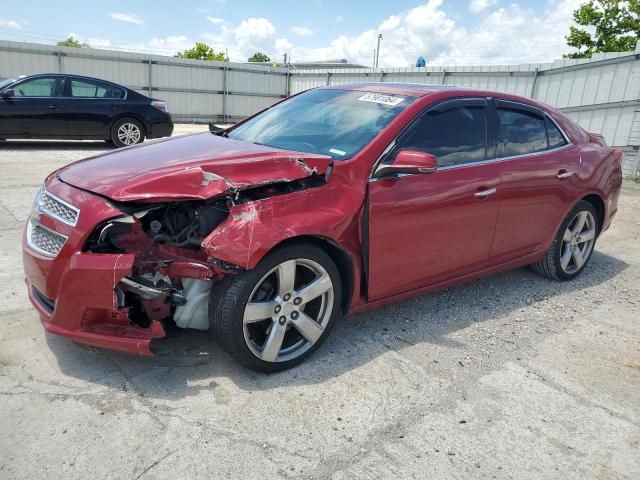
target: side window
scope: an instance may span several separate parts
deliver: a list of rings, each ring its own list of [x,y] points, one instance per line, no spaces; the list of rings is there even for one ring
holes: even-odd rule
[[[450,166],[485,160],[486,150],[486,108],[479,106],[459,106],[444,110],[431,110],[422,115],[410,128],[404,137],[400,139],[396,149],[411,148],[420,150],[436,155],[439,166]]]
[[[42,78],[37,78],[25,81],[14,87],[14,93],[16,97],[55,97],[61,95],[63,81],[63,77],[46,77]]]
[[[107,83],[101,82],[96,82],[88,80],[71,79],[71,97],[98,98],[123,98],[124,94],[123,89]]]
[[[499,108],[497,109],[500,125],[500,141],[498,142],[497,157],[501,158],[538,152],[548,149],[547,136],[544,118],[532,113],[522,110]]]
[[[565,138],[561,132],[551,119],[550,120],[547,116],[546,121],[549,149],[558,148],[567,144],[567,142]]]

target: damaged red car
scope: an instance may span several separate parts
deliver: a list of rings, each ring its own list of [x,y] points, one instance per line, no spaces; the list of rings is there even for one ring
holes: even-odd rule
[[[285,369],[303,361],[325,340],[337,317],[509,269],[531,264],[538,273],[555,280],[571,280],[586,267],[598,236],[609,227],[616,210],[621,183],[621,153],[556,110],[529,99],[484,91],[423,85],[378,83],[317,88],[291,97],[229,128],[132,147],[76,162],[49,175],[38,194],[23,237],[24,265],[30,298],[47,330],[89,345],[145,355],[160,351],[169,328],[210,330],[218,343],[247,368],[267,372]]]

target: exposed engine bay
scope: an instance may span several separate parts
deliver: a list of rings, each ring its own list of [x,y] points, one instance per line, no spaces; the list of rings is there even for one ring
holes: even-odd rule
[[[118,309],[135,325],[147,328],[155,321],[161,322],[165,330],[186,329],[208,330],[209,326],[208,309],[209,296],[213,281],[225,275],[239,273],[242,268],[208,256],[203,249],[204,239],[227,219],[233,206],[323,185],[326,177],[314,174],[308,177],[291,181],[275,182],[235,192],[226,197],[209,200],[190,200],[150,204],[128,202],[116,205],[127,215],[109,220],[96,228],[87,242],[84,250],[93,253],[136,253],[131,276],[122,279],[115,288]]]

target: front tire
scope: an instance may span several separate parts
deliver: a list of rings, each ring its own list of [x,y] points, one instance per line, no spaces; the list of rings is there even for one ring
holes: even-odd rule
[[[587,264],[593,252],[599,229],[597,213],[593,205],[581,199],[569,213],[558,230],[549,250],[543,259],[533,264],[532,268],[539,274],[551,279],[561,281],[568,281],[580,274]]]
[[[315,245],[299,244],[276,250],[265,257],[254,270],[228,276],[214,284],[210,295],[209,310],[211,329],[218,342],[234,359],[251,370],[267,373],[285,370],[301,363],[325,340],[339,313],[341,302],[341,279],[335,263],[325,251]]]
[[[123,118],[116,121],[111,128],[111,142],[117,147],[123,147],[138,144],[143,142],[145,138],[145,129],[141,122],[132,118]]]

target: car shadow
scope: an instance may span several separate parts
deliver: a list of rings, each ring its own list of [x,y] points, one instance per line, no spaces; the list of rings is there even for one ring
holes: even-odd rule
[[[69,140],[8,140],[4,141],[0,141],[0,151],[23,150],[41,150],[49,151],[51,150],[62,151],[69,150],[67,151],[84,150],[92,151],[99,150],[106,151],[115,149],[114,145],[105,141]]]
[[[288,371],[270,375],[256,373],[243,368],[203,334],[185,337],[185,349],[211,348],[209,356],[194,355],[167,361],[155,357],[145,358],[77,345],[63,338],[47,334],[48,345],[55,355],[63,373],[86,381],[120,389],[128,389],[148,398],[175,400],[197,394],[218,384],[217,379],[227,377],[243,390],[252,391],[305,384],[318,384],[357,368],[390,351],[399,351],[424,342],[434,344],[434,369],[442,347],[459,350],[462,359],[468,346],[448,337],[451,333],[465,328],[472,324],[500,318],[522,309],[529,328],[535,328],[535,314],[526,310],[547,299],[594,287],[616,276],[629,266],[613,256],[595,252],[586,270],[572,282],[554,282],[541,277],[528,269],[518,269],[436,292],[378,309],[344,318],[338,322],[325,343],[301,365]],[[559,313],[555,321],[571,321],[570,313]]]

